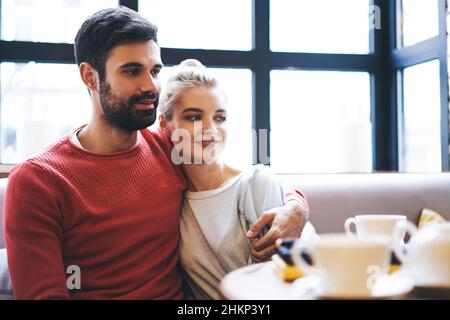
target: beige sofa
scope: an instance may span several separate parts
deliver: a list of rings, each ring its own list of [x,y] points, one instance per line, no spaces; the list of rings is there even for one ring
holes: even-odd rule
[[[310,206],[310,219],[318,233],[335,232],[340,232],[344,230],[344,222],[347,218],[357,214],[406,214],[411,222],[417,222],[422,208],[429,208],[439,212],[446,218],[450,220],[450,173],[434,174],[376,173],[378,174],[351,174],[279,175],[280,179],[298,187],[304,191]],[[0,179],[0,221],[3,221],[3,198],[6,187],[7,179]],[[0,228],[0,248],[4,248],[3,227],[3,222]]]
[[[450,173],[440,174],[409,174],[387,173],[385,174],[359,174],[287,175],[279,176],[281,180],[297,186],[304,191],[310,206],[310,219],[318,233],[340,232],[344,230],[344,221],[349,217],[359,214],[405,214],[411,222],[417,222],[423,208],[429,208],[439,212],[446,218],[450,220]],[[10,287],[9,276],[6,264],[6,256],[3,232],[3,199],[6,188],[7,179],[0,179],[0,237],[0,278],[0,289],[9,288],[9,290],[0,290],[0,300],[13,298]]]
[[[7,179],[5,178],[1,179],[0,180],[0,249],[5,247],[5,244],[3,230],[3,218],[4,196],[6,189]]]
[[[410,221],[417,223],[423,208],[430,208],[442,214],[445,219],[450,220],[450,173],[428,174],[381,173],[374,174],[334,174],[312,175],[292,175],[280,176],[282,180],[298,186],[306,195],[310,208],[310,220],[316,228],[318,233],[339,232],[344,232],[344,223],[347,218],[359,214],[399,214],[406,215]]]

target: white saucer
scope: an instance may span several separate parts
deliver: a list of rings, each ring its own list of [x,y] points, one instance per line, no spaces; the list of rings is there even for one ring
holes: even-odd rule
[[[400,297],[410,292],[414,287],[414,283],[411,278],[401,275],[397,275],[393,274],[384,276],[376,283],[372,292],[370,295],[356,295],[350,292],[346,293],[340,293],[338,294],[325,292],[322,282],[317,276],[309,276],[301,278],[295,281],[292,294],[292,298],[297,299],[386,299]]]

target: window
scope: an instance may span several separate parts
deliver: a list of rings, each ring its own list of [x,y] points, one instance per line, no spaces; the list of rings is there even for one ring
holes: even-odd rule
[[[270,25],[271,51],[304,52],[329,53],[359,53],[364,54],[369,52],[369,29],[370,25],[369,14],[369,0],[348,0],[344,1],[328,0],[298,0],[294,1],[288,0],[270,1],[271,10]]]
[[[158,26],[163,61],[167,65],[175,65],[187,58],[196,58],[217,72],[228,94],[230,135],[224,157],[227,162],[240,168],[258,162],[269,164],[279,173],[403,171],[449,171],[449,147],[447,37],[447,0],[431,0],[206,0],[0,0],[0,86],[0,172],[6,167],[1,164],[18,162],[76,126],[86,122],[89,114],[89,98],[75,69],[72,53],[75,34],[85,17],[103,8],[124,5],[138,11]],[[30,134],[33,121],[45,121],[45,128],[34,135]],[[249,125],[261,131],[249,133]],[[27,85],[17,84],[17,78]]]
[[[38,64],[31,62],[26,64],[4,63],[0,64],[1,84],[1,133],[0,154],[2,163],[17,163],[23,161],[28,157],[40,151],[45,147],[78,126],[87,123],[91,110],[89,96],[80,78],[75,65],[50,64]]]
[[[305,71],[271,71],[271,165],[277,172],[290,173],[347,172],[372,172],[370,105],[370,81],[368,73]]]
[[[401,0],[401,5],[402,13],[399,18],[398,24],[400,28],[400,36],[399,38],[401,46],[409,46],[438,35],[439,33],[438,4],[438,0]]]
[[[223,155],[224,161],[228,164],[241,169],[245,169],[252,165],[253,160],[252,121],[252,74],[250,70],[242,69],[212,69],[212,72],[218,77],[221,87],[225,90],[227,98],[227,107],[228,111],[227,120],[227,124],[228,140]]]
[[[449,59],[450,55],[449,52],[450,52],[448,48],[450,48],[450,23],[447,23],[447,54],[446,58],[447,60],[447,81],[449,81],[450,73],[450,63]],[[449,147],[448,152],[449,156],[448,157],[448,163],[450,168],[450,117],[449,115],[448,128],[448,145]],[[449,92],[448,99],[448,106],[447,111],[450,116],[450,94]],[[448,18],[450,15],[450,6],[447,6],[447,10],[446,15]],[[441,103],[443,103],[442,100]]]
[[[117,0],[47,0],[43,1],[35,0],[1,0],[1,39],[6,40],[11,40],[41,42],[73,43],[77,32],[83,21],[90,15],[101,9],[111,7],[115,7],[119,4]]]
[[[404,137],[403,156],[403,170],[407,172],[441,172],[441,130],[440,126],[441,120],[440,88],[439,65],[439,60],[433,60],[433,61],[407,68],[403,71],[404,113],[404,126],[403,133]]]
[[[213,49],[234,50],[250,50],[252,47],[252,0],[230,0],[222,1],[200,0],[181,1],[179,0],[139,0],[139,11],[159,27],[159,42],[162,47],[181,48]]]
[[[422,1],[418,0],[397,0],[397,7],[399,11],[397,15],[397,48],[393,53],[394,71],[398,73],[399,115],[398,124],[399,142],[398,146],[399,162],[399,170],[407,172],[434,172],[447,171],[449,167],[448,139],[449,135],[448,106],[448,91],[446,31],[447,1],[441,0]]]

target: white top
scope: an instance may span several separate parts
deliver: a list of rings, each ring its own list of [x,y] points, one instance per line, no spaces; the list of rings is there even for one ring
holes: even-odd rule
[[[218,250],[230,223],[231,219],[235,218],[235,211],[232,206],[219,206],[216,204],[229,204],[236,203],[238,195],[238,184],[242,179],[245,173],[242,173],[228,181],[219,188],[212,190],[200,192],[195,192],[187,191],[185,197],[189,204],[196,219],[214,251],[217,253]]]
[[[81,130],[83,128],[80,128],[80,129],[73,133],[72,137],[71,138],[72,143],[73,143],[80,148],[84,149],[79,140],[77,135]]]
[[[180,258],[186,274],[187,295],[197,299],[220,299],[219,290],[220,280],[229,272],[252,263],[250,251],[250,243],[246,237],[246,233],[251,225],[255,223],[263,212],[283,205],[284,192],[281,185],[268,167],[261,165],[256,165],[236,176],[217,189],[200,192],[187,192],[184,202],[180,224],[181,239],[180,244]],[[309,222],[302,233],[302,238],[309,238],[315,235],[315,230]]]

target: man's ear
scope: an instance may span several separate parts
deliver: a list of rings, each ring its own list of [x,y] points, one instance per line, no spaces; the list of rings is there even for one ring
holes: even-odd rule
[[[99,76],[97,71],[90,63],[84,62],[80,64],[79,69],[80,75],[84,83],[88,88],[91,91],[98,91],[99,83]]]

